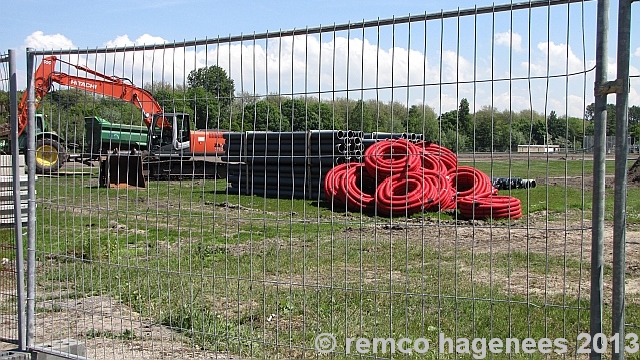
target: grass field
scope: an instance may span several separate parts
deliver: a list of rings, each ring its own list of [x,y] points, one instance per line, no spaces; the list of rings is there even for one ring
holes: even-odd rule
[[[134,310],[146,321],[177,329],[197,347],[249,357],[315,358],[314,337],[323,332],[333,333],[339,341],[335,358],[343,358],[345,337],[426,337],[433,342],[425,358],[436,358],[438,333],[466,338],[568,338],[570,350],[575,350],[575,336],[589,330],[590,228],[591,192],[585,187],[545,181],[534,189],[510,191],[522,201],[525,217],[516,221],[462,221],[450,212],[391,219],[341,211],[332,211],[327,203],[307,200],[273,199],[227,194],[225,181],[150,182],[147,189],[103,189],[86,177],[45,177],[38,179],[38,225],[39,293],[50,299],[107,296]],[[593,165],[580,161],[528,163],[475,163],[476,167],[488,173],[523,177],[589,176]],[[74,336],[87,339],[103,336],[129,341],[142,340],[138,327],[106,332],[98,324],[91,330]],[[637,237],[640,224],[640,188],[628,188],[629,238]],[[629,288],[627,295],[627,323],[640,318],[640,303],[636,289]],[[607,188],[607,219],[612,220],[613,191]],[[638,252],[628,253],[628,264],[640,264]],[[606,301],[604,324],[610,326],[610,301]],[[640,272],[633,270],[626,277],[635,283],[640,277]],[[605,279],[611,276],[611,265],[605,266]]]

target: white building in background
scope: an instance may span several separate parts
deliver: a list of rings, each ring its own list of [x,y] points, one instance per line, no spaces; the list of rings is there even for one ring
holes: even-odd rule
[[[561,146],[557,145],[518,145],[518,147],[517,152],[522,153],[551,153],[558,152]]]

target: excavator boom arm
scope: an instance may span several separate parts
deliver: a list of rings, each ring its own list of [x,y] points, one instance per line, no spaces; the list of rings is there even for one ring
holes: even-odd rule
[[[55,66],[57,59],[54,55],[43,59],[34,76],[35,89],[35,108],[37,108],[41,100],[49,91],[54,83],[85,90],[90,92],[124,100],[129,102],[140,108],[144,113],[144,121],[148,128],[151,126],[153,114],[162,113],[162,108],[148,91],[131,84],[125,83],[122,79],[102,74],[82,66],[70,64],[78,69],[103,79],[94,79],[86,77],[78,76],[55,71]],[[18,114],[19,115],[18,134],[22,133],[26,127],[28,120],[27,101],[28,93],[25,92],[19,105]]]

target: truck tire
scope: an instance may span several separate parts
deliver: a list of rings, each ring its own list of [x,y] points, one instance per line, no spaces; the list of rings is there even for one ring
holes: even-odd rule
[[[66,150],[63,145],[59,143],[55,140],[50,138],[41,138],[36,141],[35,162],[36,172],[42,174],[49,174],[57,172],[66,160]]]

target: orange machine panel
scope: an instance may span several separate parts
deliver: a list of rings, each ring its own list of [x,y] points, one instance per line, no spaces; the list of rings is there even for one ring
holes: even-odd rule
[[[225,141],[222,135],[222,132],[214,131],[192,131],[190,144],[191,152],[197,155],[203,154],[210,155],[221,155],[225,153],[223,148]]]

